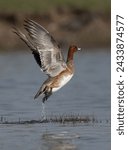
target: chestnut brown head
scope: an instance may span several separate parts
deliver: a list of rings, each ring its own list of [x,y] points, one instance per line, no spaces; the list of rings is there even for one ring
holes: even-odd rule
[[[81,48],[76,47],[78,46],[72,45],[69,47],[69,50],[73,53],[79,50],[81,50]]]
[[[72,45],[69,47],[68,55],[67,60],[68,63],[70,60],[73,60],[73,56],[74,52],[79,51],[77,50],[81,50],[81,48],[76,47],[78,46]]]

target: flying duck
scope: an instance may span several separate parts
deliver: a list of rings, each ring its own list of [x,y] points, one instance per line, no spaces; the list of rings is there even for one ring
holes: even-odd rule
[[[72,45],[69,48],[67,59],[66,63],[65,61],[60,48],[57,43],[54,39],[45,28],[40,25],[32,20],[28,19],[26,21],[25,19],[24,27],[26,30],[28,34],[27,35],[23,34],[20,30],[16,28],[14,29],[14,33],[15,33],[19,36],[21,40],[25,42],[27,46],[31,49],[32,54],[33,54],[36,61],[39,66],[43,72],[47,74],[48,78],[47,79],[41,86],[39,90],[35,96],[34,99],[38,98],[41,95],[43,95],[42,102],[44,103],[52,94],[52,93],[57,91],[61,88],[73,77],[74,73],[74,69],[73,56],[76,51],[80,50],[81,49],[76,47],[78,46]]]

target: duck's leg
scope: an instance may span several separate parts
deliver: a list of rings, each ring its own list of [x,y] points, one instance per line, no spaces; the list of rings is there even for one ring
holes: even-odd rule
[[[48,100],[47,99],[52,95],[52,88],[49,88],[49,90],[44,92],[44,96],[45,95],[42,100],[43,103],[46,103],[44,102]]]

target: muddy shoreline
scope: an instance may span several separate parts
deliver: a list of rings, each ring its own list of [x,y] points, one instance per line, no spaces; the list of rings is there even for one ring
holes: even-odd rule
[[[0,13],[0,50],[6,50],[19,49],[26,48],[26,47],[17,37],[13,32],[13,31],[12,27],[15,26],[19,28],[24,32],[23,25],[24,19],[27,18],[33,19],[45,27],[55,38],[62,47],[66,47],[70,44],[75,44],[82,47],[91,48],[102,48],[100,47],[107,48],[105,47],[110,48],[111,38],[111,22],[110,16],[109,12],[108,14],[100,12],[91,12],[87,10],[76,9],[62,8],[57,8],[44,13],[26,13],[22,14],[18,13]]]

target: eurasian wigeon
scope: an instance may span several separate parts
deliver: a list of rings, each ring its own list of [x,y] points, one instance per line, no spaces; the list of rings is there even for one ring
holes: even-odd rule
[[[37,23],[31,20],[26,20],[24,24],[24,28],[27,30],[28,34],[27,36],[24,34],[19,30],[15,28],[14,32],[19,36],[21,40],[23,40],[26,44],[31,50],[37,63],[40,67],[42,71],[46,73],[48,75],[48,79],[43,83],[34,98],[35,99],[41,95],[43,95],[42,103],[43,102],[44,103],[52,94],[52,93],[57,91],[61,88],[72,78],[74,74],[74,70],[73,55],[77,50],[79,50],[81,49],[76,47],[78,46],[72,45],[69,48],[67,59],[66,63],[65,61],[60,48],[57,43],[54,39],[49,33],[46,29]]]

